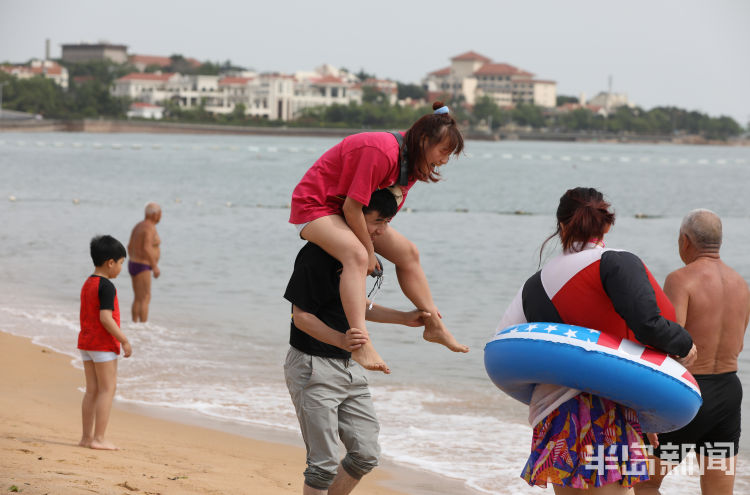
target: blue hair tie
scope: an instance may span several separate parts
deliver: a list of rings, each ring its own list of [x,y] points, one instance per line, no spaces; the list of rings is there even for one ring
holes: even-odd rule
[[[442,106],[434,111],[434,114],[448,114],[449,112],[449,108],[446,106]]]

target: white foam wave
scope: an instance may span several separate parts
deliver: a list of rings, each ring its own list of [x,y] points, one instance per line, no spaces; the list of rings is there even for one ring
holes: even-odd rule
[[[508,485],[508,479],[517,478],[520,471],[519,460],[527,456],[531,429],[526,425],[509,422],[498,418],[468,413],[451,413],[457,406],[456,400],[449,396],[409,389],[391,390],[387,389],[373,389],[377,411],[381,422],[381,442],[384,454],[398,462],[465,481],[471,488],[492,493]]]
[[[122,327],[133,342],[134,358],[122,360],[118,380],[118,401],[194,412],[216,420],[294,431],[298,430],[297,419],[284,383],[279,363],[273,362],[273,349],[232,337],[233,346],[227,346],[225,341],[196,329],[169,327],[152,323],[138,324],[127,322]],[[389,386],[372,386],[373,399],[381,425],[380,441],[384,457],[398,463],[464,481],[468,487],[485,493],[531,495],[539,490],[527,486],[519,476],[528,455],[532,429],[503,410],[505,403],[496,408],[496,413],[488,407],[477,408],[475,404],[486,403],[488,397],[478,393],[459,398],[445,391]],[[74,365],[80,368],[81,363],[74,346],[79,324],[77,312],[50,306],[21,307],[0,306],[0,328],[32,338],[34,342],[70,356]],[[665,479],[665,492],[688,493],[697,491],[697,476],[678,472]],[[750,487],[745,479],[737,478],[737,494]],[[738,473],[745,466],[744,459],[739,459]],[[266,359],[246,359],[248,355],[262,356]]]

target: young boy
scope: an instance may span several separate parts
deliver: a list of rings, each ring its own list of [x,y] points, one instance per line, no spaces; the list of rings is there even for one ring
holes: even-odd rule
[[[119,241],[108,235],[94,237],[90,242],[90,252],[95,268],[94,272],[85,282],[81,291],[80,322],[81,328],[78,339],[78,347],[83,361],[86,383],[86,390],[82,403],[82,423],[83,431],[80,446],[106,450],[117,450],[115,446],[104,439],[116,387],[117,363],[121,343],[124,357],[129,357],[132,352],[131,346],[120,328],[120,311],[115,287],[109,280],[117,277],[121,270],[126,254],[125,248]]]
[[[377,440],[379,429],[364,369],[350,358],[352,352],[370,340],[365,329],[349,328],[339,292],[339,279],[343,265],[315,244],[308,242],[300,251],[295,262],[294,270],[284,296],[292,305],[290,344],[284,367],[287,386],[296,410],[307,452],[307,468],[304,473],[303,495],[349,494],[363,476],[377,465],[380,450]],[[392,193],[384,189],[373,193],[370,204],[363,209],[368,232],[372,239],[382,234],[397,211],[396,201]],[[387,323],[397,323],[414,327],[423,326],[431,314],[418,310],[403,312],[367,303],[366,320]],[[338,470],[338,437],[348,451]]]

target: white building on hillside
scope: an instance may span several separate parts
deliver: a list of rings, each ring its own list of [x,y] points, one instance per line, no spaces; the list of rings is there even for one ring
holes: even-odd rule
[[[131,73],[117,80],[112,89],[112,95],[127,97],[135,101],[156,104],[167,100],[175,102],[184,108],[194,108],[202,104],[206,111],[217,114],[230,114],[240,104],[244,106],[245,115],[276,120],[288,121],[297,118],[304,109],[317,106],[348,105],[353,102],[358,104],[362,103],[363,87],[356,77],[344,71],[340,71],[330,66],[322,66],[312,72],[298,72],[295,76],[275,73],[257,74],[250,72],[243,75],[208,76],[196,75]],[[386,96],[389,102],[394,103],[397,95],[396,82],[374,80],[365,82],[364,86],[371,86]]]
[[[150,103],[157,103],[171,98],[175,95],[172,90],[173,85],[168,87],[170,81],[175,83],[183,77],[179,74],[171,73],[162,74],[158,73],[131,73],[116,80],[111,90],[112,96],[123,97],[127,97],[133,100]]]
[[[127,97],[135,101],[157,104],[167,100],[177,102],[181,107],[192,108],[204,105],[208,111],[210,107],[221,106],[222,96],[219,91],[218,76],[196,75],[183,75],[176,73],[132,73],[116,80],[111,91],[114,96]]]
[[[505,63],[495,63],[489,58],[472,51],[451,58],[451,66],[428,73],[421,83],[428,92],[430,100],[445,94],[455,97],[463,97],[468,104],[473,105],[479,97],[488,96],[499,106],[510,106],[522,103],[528,103],[551,108],[556,107],[556,85],[554,81],[533,79],[534,74]]]
[[[623,93],[600,92],[588,101],[588,104],[594,106],[602,107],[607,115],[608,114],[620,107],[625,106],[630,108],[634,108],[635,104],[629,101],[627,94]]]
[[[0,70],[12,75],[20,79],[27,79],[38,76],[51,79],[59,86],[65,90],[68,90],[69,80],[68,70],[64,67],[51,60],[32,60],[29,65],[6,65],[0,66]]]
[[[164,107],[144,102],[133,102],[131,105],[127,114],[127,118],[139,118],[159,120],[163,118]]]
[[[398,86],[396,82],[390,80],[386,80],[369,78],[362,82],[354,85],[352,89],[357,90],[364,91],[364,88],[369,88],[380,94],[389,105],[395,105],[398,101]],[[360,102],[362,101],[361,95],[359,98]]]

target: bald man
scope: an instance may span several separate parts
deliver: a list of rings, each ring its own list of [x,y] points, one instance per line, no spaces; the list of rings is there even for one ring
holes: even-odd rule
[[[750,291],[746,282],[740,275],[721,260],[719,253],[722,240],[722,226],[719,217],[709,210],[694,210],[683,219],[678,240],[679,254],[686,266],[669,274],[664,285],[665,292],[674,305],[678,322],[691,334],[698,351],[696,361],[688,368],[699,383],[704,403],[692,422],[680,430],[648,438],[659,447],[655,449],[655,468],[650,480],[634,486],[636,495],[657,494],[664,476],[680,462],[687,451],[694,449],[699,463],[701,490],[704,495],[723,495],[733,493],[735,462],[739,447],[742,388],[736,373],[738,366],[738,356],[742,349],[744,336],[750,317]]]
[[[146,322],[148,318],[149,307],[151,295],[151,272],[156,279],[161,275],[158,265],[160,255],[160,239],[157,232],[156,227],[160,220],[162,214],[160,206],[150,201],[145,208],[145,218],[133,228],[127,250],[129,258],[128,265],[128,270],[131,276],[134,298],[131,310],[133,322]]]

